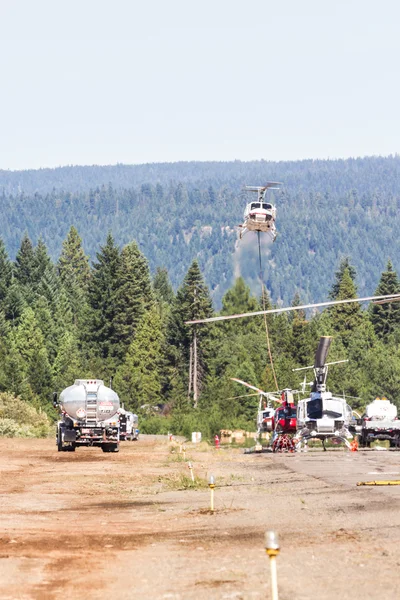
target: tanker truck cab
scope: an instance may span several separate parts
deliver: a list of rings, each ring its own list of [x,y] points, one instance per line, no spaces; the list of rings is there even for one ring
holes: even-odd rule
[[[113,390],[105,386],[103,380],[93,379],[77,379],[72,385],[61,392],[58,404],[61,416],[57,426],[57,443],[58,451],[75,451],[77,446],[94,446],[101,447],[104,452],[119,452],[119,421],[118,412],[120,408],[119,396]],[[53,402],[56,403],[56,399],[53,394]]]

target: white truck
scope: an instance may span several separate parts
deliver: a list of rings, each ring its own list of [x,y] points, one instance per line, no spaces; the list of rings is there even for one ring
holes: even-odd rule
[[[58,451],[75,451],[77,446],[97,446],[102,448],[103,452],[119,452],[119,419],[118,412],[120,408],[119,398],[115,391],[105,386],[103,380],[93,379],[78,379],[70,386],[62,391],[58,399],[57,393],[53,393],[53,405],[60,408],[60,419],[57,424],[57,435],[56,440]]]
[[[397,407],[385,397],[381,398],[378,397],[371,403],[367,406],[364,414],[361,419],[360,442],[362,446],[369,447],[371,442],[377,440],[390,440],[390,446],[400,447],[400,421],[397,416]]]
[[[122,407],[119,411],[120,435],[120,440],[123,441],[129,440],[132,441],[137,441],[139,436],[138,421],[138,417],[136,414],[126,411]]]

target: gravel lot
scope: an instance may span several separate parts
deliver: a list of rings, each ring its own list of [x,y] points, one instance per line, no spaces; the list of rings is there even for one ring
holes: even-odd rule
[[[270,598],[268,564],[263,545],[264,531],[272,528],[280,534],[281,546],[278,567],[280,600],[320,598],[325,599],[399,599],[400,487],[356,487],[357,480],[400,479],[400,453],[372,451],[353,453],[344,450],[288,455],[244,455],[241,450],[196,448],[187,443],[186,457],[193,462],[195,474],[204,482],[212,472],[216,478],[215,513],[209,514],[209,488],[187,489],[188,466],[165,439],[143,435],[138,442],[125,442],[118,454],[104,454],[97,448],[80,448],[74,453],[57,453],[54,440],[0,439],[0,496],[2,519],[0,538],[0,598],[50,600],[62,598],[115,599],[139,598],[180,600],[203,599],[263,599]]]

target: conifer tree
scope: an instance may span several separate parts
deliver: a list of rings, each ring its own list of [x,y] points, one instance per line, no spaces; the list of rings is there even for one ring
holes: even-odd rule
[[[114,386],[120,397],[129,408],[135,410],[145,404],[155,405],[162,401],[161,391],[162,387],[162,371],[163,331],[162,324],[157,308],[153,306],[145,312],[138,326],[136,334],[129,348],[123,363],[117,370],[114,380]]]
[[[33,393],[28,381],[27,370],[27,365],[17,347],[17,345],[11,334],[8,340],[8,351],[5,360],[4,367],[5,377],[7,384],[6,390],[16,395],[20,396],[24,400],[33,400]]]
[[[157,269],[153,281],[153,288],[155,292],[156,299],[165,302],[171,305],[175,297],[174,292],[169,280],[168,276],[168,272],[166,268],[157,267]]]
[[[64,241],[62,251],[58,263],[58,272],[65,291],[68,297],[70,306],[73,315],[74,325],[81,326],[87,312],[87,293],[91,276],[88,258],[85,254],[82,245],[82,241],[75,227],[71,226],[67,237]]]
[[[33,277],[33,282],[38,286],[47,271],[54,271],[54,266],[48,253],[47,248],[41,236],[34,251]]]
[[[203,378],[208,370],[207,363],[207,358],[209,354],[208,342],[209,338],[208,328],[186,325],[184,321],[195,320],[210,317],[213,313],[212,302],[199,267],[197,260],[194,260],[185,277],[182,285],[178,290],[172,309],[169,321],[168,338],[169,343],[176,349],[176,353],[170,352],[169,358],[175,367],[184,372],[189,372],[189,380],[188,393],[193,395],[193,402],[196,407]]]
[[[51,394],[53,385],[52,370],[48,358],[47,348],[43,345],[39,350],[32,358],[29,365],[28,372],[29,382],[33,392],[45,402],[49,399]]]
[[[58,351],[53,367],[54,379],[54,386],[56,390],[61,390],[68,386],[73,384],[74,380],[80,377],[82,373],[82,368],[80,352],[78,346],[77,339],[71,331],[65,331],[59,342]]]
[[[117,285],[115,290],[114,303],[115,314],[114,319],[113,353],[121,360],[125,354],[132,340],[141,317],[150,306],[154,300],[147,261],[138,248],[137,243],[133,242],[124,247],[121,253],[117,275]]]
[[[33,286],[35,282],[35,270],[36,264],[34,247],[28,235],[26,233],[22,240],[21,245],[17,253],[15,263],[15,269],[14,271],[16,280],[20,285],[28,288]]]
[[[400,302],[395,302],[380,305],[372,304],[370,309],[371,313],[371,321],[374,327],[375,333],[381,338],[385,337],[396,329],[400,327]],[[379,284],[374,295],[385,295],[396,294],[400,292],[400,283],[396,272],[393,268],[391,261],[389,259],[386,270],[382,273]]]
[[[355,302],[350,304],[336,305],[331,308],[331,319],[334,330],[341,335],[344,345],[349,345],[351,336],[355,329],[361,325],[365,320],[359,303]],[[338,293],[336,299],[340,300],[356,298],[356,287],[351,275],[349,268],[345,267],[339,284]]]
[[[8,388],[8,383],[7,376],[5,368],[6,359],[8,354],[9,348],[9,344],[10,326],[7,320],[6,320],[4,312],[0,310],[0,391],[6,391]]]
[[[0,237],[0,311],[5,309],[7,293],[11,283],[12,277],[12,265],[8,257],[3,240]]]
[[[57,353],[58,337],[54,317],[49,302],[45,296],[39,296],[33,306],[36,322],[42,333],[44,338],[44,342],[49,356],[49,360],[53,361]]]
[[[67,236],[63,243],[62,250],[58,263],[58,269],[61,280],[67,287],[71,285],[71,283],[76,284],[83,290],[87,290],[90,279],[90,270],[88,257],[85,254],[82,245],[82,241],[75,226],[71,226]]]
[[[355,287],[356,274],[357,275],[355,267],[350,264],[350,257],[347,256],[341,259],[338,271],[335,272],[335,280],[330,292],[329,297],[330,299],[334,300],[338,299],[340,289],[340,285],[345,271],[347,269],[349,275]]]
[[[22,368],[25,373],[30,386],[35,394],[43,398],[47,397],[50,392],[52,376],[43,334],[39,326],[32,308],[28,307],[24,311],[22,315],[16,331],[15,338],[16,348],[19,353],[22,360]]]
[[[104,359],[109,358],[112,354],[112,343],[115,338],[115,317],[116,313],[115,298],[116,292],[119,286],[119,282],[118,278],[120,271],[120,253],[111,234],[109,232],[105,246],[101,247],[100,251],[97,255],[97,261],[93,266],[93,274],[89,284],[88,297],[89,306],[88,319],[86,330],[86,341],[92,347],[96,347],[98,356]]]
[[[226,315],[252,312],[260,310],[261,306],[255,297],[250,294],[250,289],[245,283],[244,278],[240,277],[235,280],[234,286],[225,293],[222,299],[222,306],[221,315]],[[241,331],[259,330],[260,320],[248,317],[234,322],[228,321],[224,324],[223,328],[225,332],[231,331],[237,333]],[[269,297],[266,300],[266,309],[269,309]]]

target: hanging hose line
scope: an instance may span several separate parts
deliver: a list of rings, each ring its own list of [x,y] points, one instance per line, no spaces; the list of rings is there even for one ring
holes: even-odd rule
[[[277,379],[272,356],[268,326],[267,319],[267,315],[265,314],[266,308],[265,286],[264,286],[261,254],[261,250],[260,231],[257,232],[258,238],[259,261],[260,273],[260,277],[262,293],[262,300],[264,315],[263,314],[266,336],[268,352],[270,363],[275,385],[277,390],[279,390]]]

